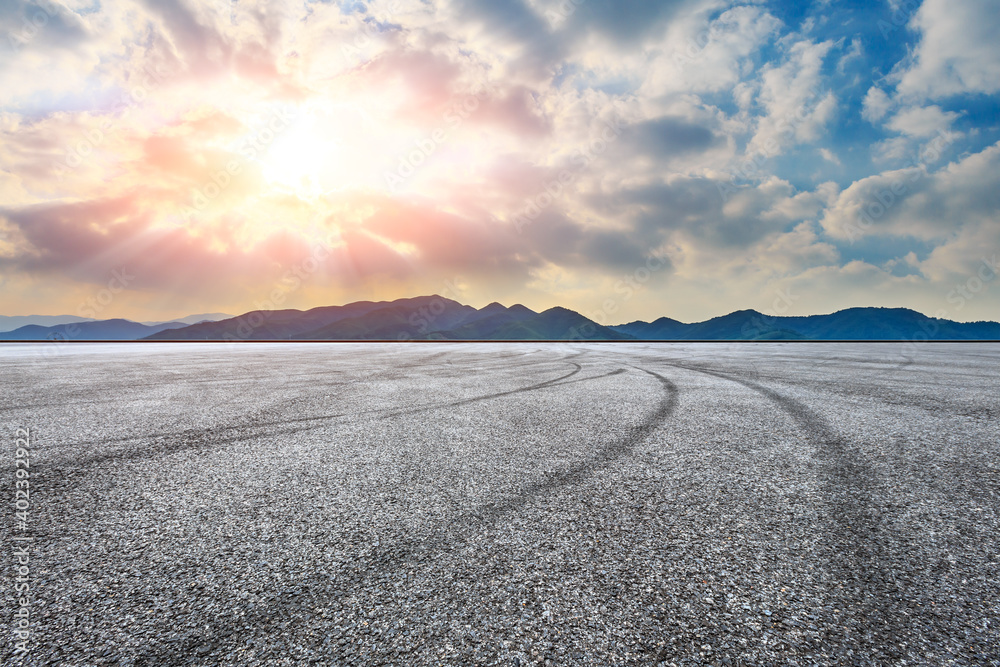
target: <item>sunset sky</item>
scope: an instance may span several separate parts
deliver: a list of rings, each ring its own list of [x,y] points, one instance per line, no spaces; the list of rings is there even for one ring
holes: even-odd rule
[[[996,265],[1000,235],[1000,8],[989,0],[728,2],[719,0],[402,0],[372,2],[4,0],[0,16],[0,315],[81,314],[157,321],[199,312],[241,313],[261,306],[297,308],[437,293],[477,307],[492,301],[533,307],[567,306],[605,324],[668,316],[690,322],[749,307],[771,314],[813,314],[854,306],[904,306],[956,320],[1000,319]]]

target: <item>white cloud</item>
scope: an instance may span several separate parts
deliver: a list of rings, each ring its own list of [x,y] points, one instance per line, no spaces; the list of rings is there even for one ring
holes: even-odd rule
[[[911,145],[912,141],[905,137],[892,137],[876,143],[872,147],[872,153],[875,160],[882,163],[895,161],[904,159]]]
[[[839,166],[841,163],[839,159],[833,152],[828,149],[824,148],[820,148],[819,151],[820,155],[827,161]]]
[[[859,180],[843,191],[826,212],[821,222],[824,230],[830,237],[845,240],[856,240],[867,235],[904,238],[917,238],[929,242],[943,243],[950,238],[967,234],[972,230],[991,230],[995,248],[1000,244],[1000,227],[996,222],[1000,207],[1000,142],[982,151],[929,173],[923,165],[888,171]]]
[[[887,127],[899,133],[915,137],[929,137],[939,133],[945,133],[950,129],[953,122],[960,114],[953,112],[944,112],[937,104],[926,107],[915,107],[902,110],[887,122]]]
[[[874,86],[870,88],[863,101],[862,117],[873,123],[880,120],[884,117],[891,107],[892,103],[888,95],[880,88]]]
[[[1000,14],[995,2],[980,0],[925,0],[909,26],[921,31],[922,35],[911,66],[903,72],[897,89],[900,94],[910,97],[934,99],[962,93],[994,93],[1000,90]]]
[[[817,43],[802,40],[791,47],[787,61],[779,66],[767,66],[762,74],[759,97],[767,113],[759,119],[756,132],[750,142],[748,151],[774,155],[789,145],[817,139],[834,115],[837,107],[837,99],[833,93],[822,89],[823,77],[821,71],[824,59],[834,45],[832,41]]]
[[[664,49],[645,68],[646,75],[639,94],[654,96],[680,92],[695,93],[731,89],[740,82],[747,59],[768,39],[776,34],[782,23],[764,9],[750,6],[740,6],[727,11],[707,25],[701,16],[692,16],[688,20],[676,22],[667,35]]]
[[[845,71],[847,64],[854,60],[859,60],[863,58],[864,52],[861,40],[856,36],[851,42],[850,47],[839,60],[837,66],[837,71],[841,73]]]

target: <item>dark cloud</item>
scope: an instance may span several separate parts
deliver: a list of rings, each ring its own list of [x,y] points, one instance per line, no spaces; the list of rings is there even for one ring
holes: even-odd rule
[[[525,246],[538,255],[539,260],[570,268],[588,270],[602,273],[606,271],[632,271],[645,264],[652,255],[651,251],[652,245],[646,242],[648,236],[633,228],[615,229],[584,225],[569,218],[561,212],[550,209],[543,212],[532,222],[522,228]]]
[[[721,248],[750,247],[765,237],[786,227],[790,222],[779,217],[770,217],[763,215],[774,205],[775,199],[749,186],[729,190],[732,183],[699,177],[678,177],[667,183],[656,183],[633,188],[625,188],[613,193],[593,195],[588,198],[588,203],[609,218],[625,221],[629,224],[636,242],[654,247],[670,238],[674,232],[681,232],[709,247]],[[735,211],[727,211],[726,202],[737,197],[742,197]]]
[[[542,76],[550,72],[564,53],[564,44],[561,36],[553,35],[546,20],[522,0],[507,0],[500,2],[493,0],[459,0],[459,18],[467,22],[477,24],[486,30],[488,34],[519,45],[524,49],[519,63],[514,64],[513,70],[528,69]]]
[[[572,8],[568,14],[565,31],[571,33],[597,32],[611,39],[620,45],[633,44],[647,36],[661,32],[668,21],[684,8],[695,4],[689,0],[564,0],[558,7]]]
[[[294,85],[281,81],[277,67],[275,49],[280,43],[282,14],[273,3],[265,9],[254,9],[250,16],[261,28],[256,34],[262,39],[234,40],[199,18],[191,5],[181,0],[142,0],[150,12],[161,19],[174,52],[173,56],[182,63],[190,76],[201,79],[222,73],[235,72],[246,78],[283,86],[287,95],[293,98],[297,93]],[[152,39],[150,45],[166,46],[165,42]]]
[[[143,0],[146,7],[155,15],[161,18],[179,55],[188,59],[189,64],[200,68],[217,67],[229,59],[232,49],[223,37],[213,28],[202,23],[196,18],[192,9],[180,0]]]
[[[717,136],[709,129],[701,125],[687,121],[681,118],[667,116],[641,122],[623,129],[624,142],[631,154],[647,155],[653,157],[669,158],[670,156],[705,150],[722,142],[722,138]]]
[[[630,231],[616,230],[596,229],[587,234],[580,245],[578,251],[580,257],[583,262],[591,262],[609,269],[629,272],[645,265],[650,258],[649,246],[642,242],[638,235]]]
[[[81,18],[61,5],[54,2],[31,2],[27,0],[3,0],[0,4],[0,34],[5,38],[0,46],[3,50],[11,48],[18,50],[40,50],[59,49],[74,50],[90,39],[90,34]]]

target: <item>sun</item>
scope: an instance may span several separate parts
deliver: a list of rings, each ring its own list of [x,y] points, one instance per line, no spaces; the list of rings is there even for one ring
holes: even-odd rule
[[[399,140],[384,124],[379,123],[360,105],[347,101],[333,103],[308,102],[287,113],[288,121],[267,124],[269,132],[258,132],[255,136],[256,145],[263,145],[254,158],[259,164],[265,184],[273,193],[291,194],[305,200],[314,201],[319,198],[349,191],[377,191],[385,188],[384,171],[398,164]]]
[[[261,159],[264,178],[276,190],[288,191],[302,198],[314,198],[324,193],[329,177],[329,165],[336,160],[339,142],[319,123],[315,114],[304,110],[288,127],[278,132]]]

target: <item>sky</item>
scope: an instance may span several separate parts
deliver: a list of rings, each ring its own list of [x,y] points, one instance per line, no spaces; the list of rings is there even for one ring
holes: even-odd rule
[[[0,14],[0,315],[61,314],[151,321],[197,313],[297,308],[435,294],[479,307],[493,301],[535,308],[565,305],[605,325],[664,316],[694,322],[748,307],[772,315],[807,315],[857,306],[906,307],[960,321],[1000,319],[997,258],[1000,242],[1000,4],[994,0],[743,1],[712,0],[405,0],[332,2],[247,0],[3,0]]]

